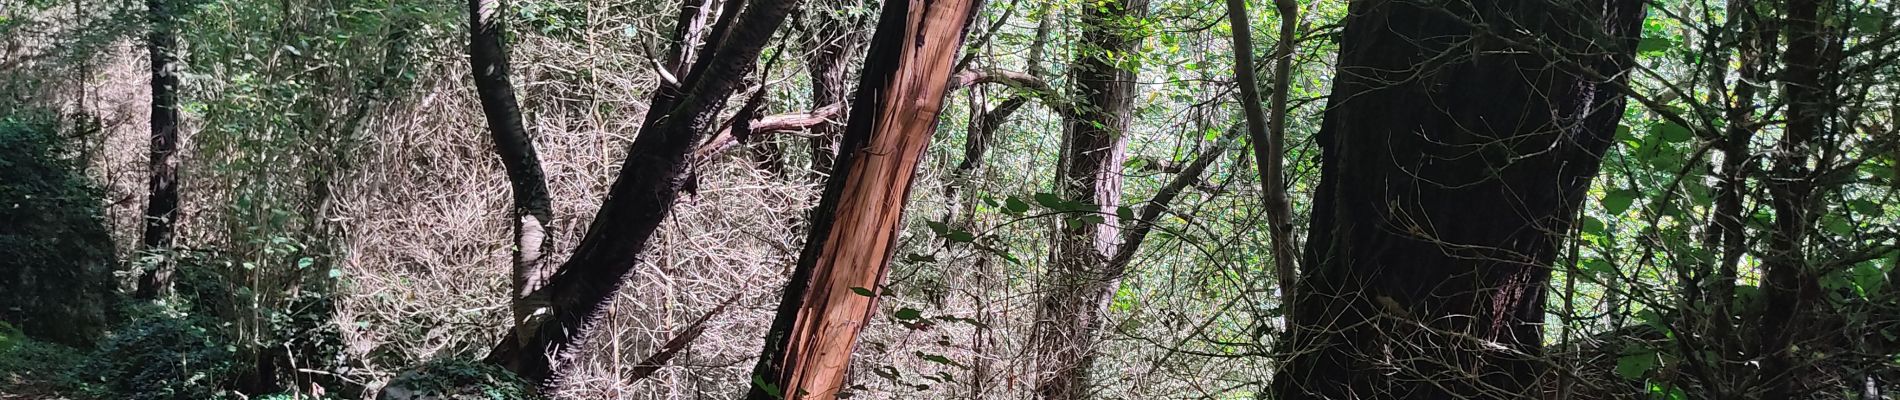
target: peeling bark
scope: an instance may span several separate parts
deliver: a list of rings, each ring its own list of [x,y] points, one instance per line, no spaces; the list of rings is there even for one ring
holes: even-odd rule
[[[954,58],[979,4],[974,0],[913,0],[885,2],[842,141],[842,152],[819,205],[812,212],[810,236],[784,292],[746,398],[831,399],[839,394],[857,337],[875,310],[876,298],[857,294],[852,288],[880,288],[894,251],[906,199],[940,113]]]

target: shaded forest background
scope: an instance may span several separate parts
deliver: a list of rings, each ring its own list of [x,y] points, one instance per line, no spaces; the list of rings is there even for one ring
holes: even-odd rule
[[[1881,0],[1676,1],[1414,1],[940,0],[885,4],[847,0],[320,0],[21,0],[0,4],[0,355],[0,398],[420,398],[430,392],[477,398],[1393,398],[1881,399],[1900,393],[1900,25],[1900,2]],[[844,323],[796,310],[871,310]],[[843,337],[842,351],[800,353],[800,344]],[[175,212],[165,210],[161,182],[175,182]]]

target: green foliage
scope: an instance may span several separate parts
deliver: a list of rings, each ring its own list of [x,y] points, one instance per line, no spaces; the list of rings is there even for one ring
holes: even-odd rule
[[[84,380],[79,367],[86,356],[84,351],[58,344],[33,339],[25,336],[23,332],[8,324],[0,323],[0,387],[8,387],[7,393],[22,395],[47,395],[87,392],[88,383]]]
[[[392,380],[381,395],[385,399],[420,399],[427,398],[453,400],[533,400],[542,398],[535,391],[532,385],[511,373],[494,365],[466,359],[442,359],[429,362]]]
[[[137,316],[106,339],[84,364],[82,369],[92,376],[87,380],[127,399],[154,400],[218,399],[233,396],[229,389],[238,365],[234,348],[213,324],[201,317],[160,305],[139,305],[128,312]]]
[[[0,318],[30,335],[71,345],[86,345],[102,333],[107,316],[104,312],[112,298],[112,244],[103,223],[99,192],[86,177],[66,137],[45,119],[0,117],[0,178],[0,221],[0,268],[0,305]]]

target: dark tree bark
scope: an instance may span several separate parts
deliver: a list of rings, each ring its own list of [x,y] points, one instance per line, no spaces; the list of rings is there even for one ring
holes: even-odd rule
[[[1272,387],[1277,399],[1403,398],[1408,399],[1518,398],[1536,392],[1548,271],[1624,112],[1623,86],[1644,12],[1644,3],[1636,0],[1575,0],[1555,3],[1481,0],[1432,2],[1369,0],[1350,4],[1333,92],[1321,132],[1322,166],[1296,301],[1296,323],[1283,351],[1289,354]]]
[[[1037,364],[1036,393],[1042,399],[1079,399],[1091,397],[1087,379],[1095,359],[1095,346],[1107,308],[1126,268],[1109,269],[1107,261],[1117,253],[1120,235],[1116,211],[1121,201],[1121,166],[1125,155],[1123,139],[1132,117],[1137,68],[1129,68],[1127,57],[1139,51],[1139,28],[1126,24],[1143,19],[1148,9],[1146,0],[1110,0],[1082,9],[1080,51],[1071,68],[1076,101],[1071,118],[1065,119],[1064,136],[1056,180],[1058,195],[1071,202],[1088,205],[1089,210],[1103,217],[1098,223],[1082,219],[1058,221],[1053,247],[1051,277],[1045,296],[1040,300],[1030,341]]]
[[[893,254],[907,196],[940,112],[955,56],[961,46],[966,28],[978,8],[977,0],[885,1],[841,143],[842,151],[822,197],[810,219],[812,226],[806,245],[787,284],[746,398],[831,399],[844,389],[845,374],[858,335],[875,309],[876,297],[857,294],[857,290],[881,288]]]
[[[661,87],[606,199],[570,259],[558,268],[536,296],[547,296],[546,321],[530,330],[513,330],[492,349],[486,361],[500,365],[546,389],[556,386],[566,371],[554,370],[553,365],[573,365],[583,350],[577,347],[595,330],[613,293],[617,291],[676,200],[700,133],[709,130],[724,103],[754,66],[759,53],[795,3],[791,0],[755,0],[745,5],[743,12],[730,9],[712,26],[703,55],[677,84]]]
[[[1759,128],[1756,107],[1760,84],[1766,82],[1773,48],[1778,44],[1774,26],[1758,14],[1750,0],[1731,0],[1727,5],[1727,14],[1733,24],[1739,76],[1731,90],[1724,84],[1728,78],[1726,57],[1715,65],[1715,72],[1710,77],[1715,93],[1728,95],[1720,98],[1726,123],[1714,145],[1723,155],[1716,172],[1718,179],[1711,218],[1703,233],[1704,247],[1719,256],[1700,272],[1708,276],[1689,283],[1706,287],[1688,287],[1686,292],[1702,294],[1689,306],[1704,308],[1707,318],[1697,339],[1717,355],[1739,355],[1745,353],[1734,331],[1737,311],[1731,308],[1739,275],[1738,268],[1743,255],[1747,252],[1744,208],[1745,196],[1752,191],[1747,184],[1756,158],[1750,144]],[[1733,397],[1730,391],[1738,389],[1732,375],[1715,376],[1726,381],[1704,383],[1716,398]],[[1714,372],[1735,370],[1717,365],[1708,365],[1699,369]],[[1721,357],[1704,362],[1720,363]]]
[[[551,201],[544,175],[533,141],[523,126],[515,92],[510,81],[509,57],[503,35],[508,2],[504,0],[469,0],[469,26],[471,39],[468,51],[477,93],[498,157],[506,170],[513,196],[510,216],[514,237],[511,277],[511,308],[517,333],[525,334],[534,330],[540,322],[529,320],[546,304],[546,299],[532,297],[552,272],[546,270],[545,256],[553,251]]]
[[[141,243],[148,252],[169,252],[174,245],[174,230],[179,204],[179,196],[176,175],[176,159],[180,115],[177,92],[180,83],[176,62],[176,12],[168,0],[146,0],[148,25],[147,42],[151,71],[151,95],[148,202],[144,217],[144,228]],[[135,298],[153,299],[169,289],[173,263],[166,257],[154,270],[141,276],[135,290]]]
[[[847,104],[848,81],[846,76],[852,60],[863,40],[862,35],[855,30],[856,21],[843,17],[848,8],[857,6],[856,1],[848,0],[819,0],[819,11],[811,19],[816,26],[813,35],[807,60],[808,71],[811,81],[811,100],[813,105]],[[844,127],[836,124],[823,124],[813,127],[810,142],[813,162],[812,169],[817,172],[828,174],[838,154],[838,141]]]
[[[1787,104],[1785,130],[1770,158],[1774,162],[1766,184],[1775,218],[1768,239],[1768,249],[1762,258],[1763,281],[1760,288],[1766,304],[1759,328],[1759,347],[1755,355],[1761,358],[1761,382],[1765,387],[1763,399],[1785,399],[1806,391],[1798,369],[1804,369],[1797,348],[1800,339],[1813,334],[1813,330],[1799,328],[1823,320],[1813,315],[1823,296],[1819,272],[1806,251],[1807,235],[1815,220],[1816,171],[1809,165],[1821,151],[1816,146],[1824,133],[1826,118],[1836,105],[1833,82],[1823,76],[1840,68],[1830,30],[1822,24],[1822,10],[1832,11],[1833,2],[1826,0],[1787,0],[1783,6],[1787,44],[1780,76]]]

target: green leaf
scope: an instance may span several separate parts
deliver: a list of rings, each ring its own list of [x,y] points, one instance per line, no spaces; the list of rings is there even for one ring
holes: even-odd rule
[[[1118,206],[1116,212],[1118,218],[1124,221],[1131,221],[1135,219],[1134,211],[1130,207],[1124,206]]]
[[[1656,366],[1656,354],[1649,352],[1645,352],[1636,354],[1625,355],[1618,358],[1616,368],[1616,372],[1621,376],[1627,379],[1636,380],[1641,378]]]
[[[1879,293],[1887,283],[1885,277],[1885,271],[1876,264],[1872,262],[1868,262],[1859,264],[1853,268],[1851,278],[1861,295],[1865,297],[1870,294]]]
[[[1584,216],[1580,222],[1580,227],[1583,232],[1601,235],[1607,227],[1604,222],[1592,216]]]
[[[943,235],[949,241],[961,243],[969,243],[975,240],[975,235],[967,231],[960,230],[956,230]]]
[[[1077,219],[1085,223],[1094,224],[1102,224],[1106,222],[1105,217],[1095,214],[1085,214],[1077,217]]]
[[[1638,194],[1635,191],[1619,189],[1606,192],[1601,203],[1608,213],[1614,215],[1622,214],[1632,206]]]
[[[949,226],[946,223],[938,221],[925,221],[928,228],[938,235],[946,235],[950,230]]]
[[[1056,194],[1044,192],[1042,193],[1037,193],[1033,195],[1034,200],[1040,205],[1046,208],[1059,211],[1066,210],[1066,201]]]
[[[328,271],[328,277],[333,279],[340,278],[343,274],[342,270],[333,268]]]
[[[876,297],[876,293],[869,289],[861,287],[850,287],[849,289],[855,294],[866,297]]]
[[[1021,214],[1029,210],[1030,205],[1019,198],[1011,196],[1004,202],[1004,210],[1010,214]]]
[[[753,385],[773,398],[783,398],[782,390],[776,385],[765,381],[761,375],[753,375],[752,380]]]
[[[1694,138],[1693,132],[1688,128],[1682,125],[1672,122],[1665,121],[1651,126],[1651,132],[1652,135],[1667,143],[1680,143],[1688,141]]]
[[[906,256],[907,261],[915,263],[930,263],[935,262],[938,260],[932,255],[912,253]]]
[[[1651,53],[1664,51],[1673,46],[1673,42],[1666,38],[1645,37],[1640,40],[1637,46],[1638,53]]]
[[[297,260],[296,265],[298,269],[306,269],[310,267],[314,262],[313,258],[306,257],[302,257]]]
[[[902,308],[893,312],[893,318],[904,321],[911,321],[921,318],[921,311],[913,308]]]
[[[916,356],[925,360],[962,369],[968,369],[968,367],[946,357],[941,355],[929,354],[918,351],[914,353]]]

